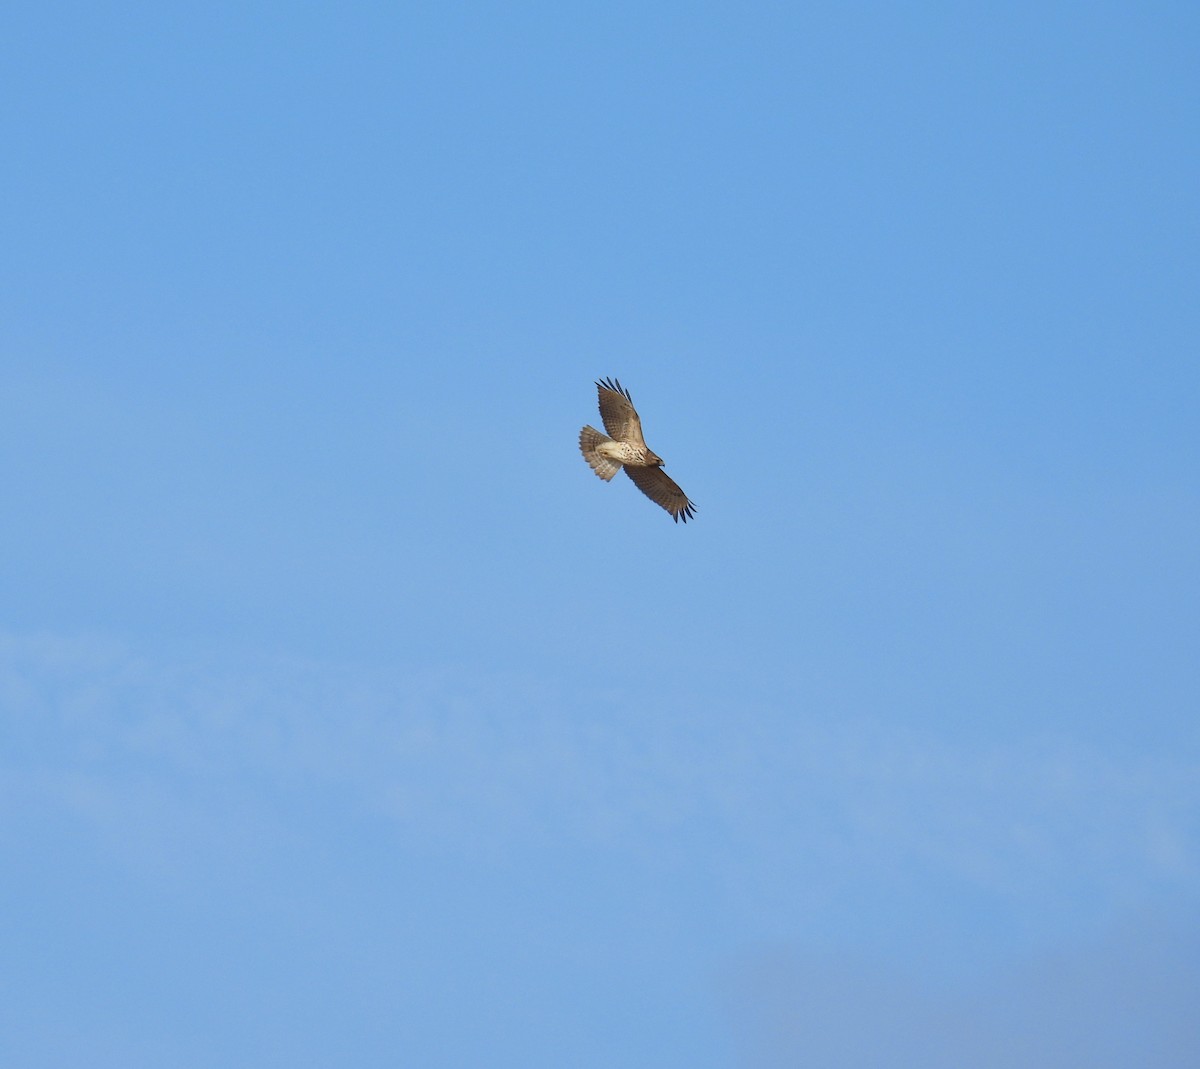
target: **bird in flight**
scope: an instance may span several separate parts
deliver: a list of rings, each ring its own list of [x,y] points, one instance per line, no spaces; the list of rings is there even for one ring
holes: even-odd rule
[[[586,461],[601,479],[609,482],[621,468],[644,494],[667,511],[677,523],[681,519],[685,522],[694,515],[695,507],[678,485],[662,470],[663,460],[649,449],[643,437],[640,420],[629,393],[617,380],[607,378],[597,382],[600,412],[607,436],[589,425],[582,428],[579,441],[581,451]]]

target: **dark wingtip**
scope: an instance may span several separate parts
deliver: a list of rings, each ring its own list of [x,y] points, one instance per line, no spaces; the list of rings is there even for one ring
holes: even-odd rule
[[[619,393],[632,403],[632,398],[630,392],[620,384],[618,379],[608,377],[596,381],[595,385],[599,388]]]

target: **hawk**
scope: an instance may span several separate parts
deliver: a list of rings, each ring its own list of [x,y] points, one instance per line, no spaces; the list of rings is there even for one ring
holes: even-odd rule
[[[581,451],[586,461],[601,479],[609,481],[621,468],[644,494],[667,511],[676,522],[685,522],[694,515],[695,507],[678,485],[662,470],[663,460],[649,449],[643,437],[640,419],[632,403],[631,395],[616,379],[606,379],[596,382],[600,412],[607,436],[589,425],[582,428],[579,441]]]

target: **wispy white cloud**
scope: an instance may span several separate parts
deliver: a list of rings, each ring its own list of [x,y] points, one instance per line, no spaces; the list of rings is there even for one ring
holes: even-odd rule
[[[194,836],[209,818],[214,842],[236,826],[301,830],[299,813],[319,800],[366,819],[389,821],[407,841],[450,850],[506,848],[556,841],[588,842],[667,866],[700,866],[736,900],[776,895],[792,909],[817,907],[864,873],[899,881],[944,880],[1016,902],[1078,892],[1115,906],[1149,893],[1200,887],[1200,764],[1192,754],[1108,753],[1075,738],[984,746],[894,730],[867,716],[832,727],[782,709],[727,708],[719,703],[639,701],[617,693],[577,693],[517,675],[470,679],[448,670],[367,674],[354,666],[283,661],[161,663],[107,641],[10,635],[0,639],[0,691],[9,745],[3,760],[12,820],[14,799],[111,830],[180,822]]]

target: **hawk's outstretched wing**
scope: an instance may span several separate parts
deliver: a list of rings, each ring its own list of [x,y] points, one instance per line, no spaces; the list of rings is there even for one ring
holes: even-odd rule
[[[628,442],[645,447],[640,420],[627,390],[621,386],[618,380],[606,378],[597,382],[600,414],[608,435],[617,441]]]
[[[686,523],[690,517],[694,515],[695,507],[682,490],[660,467],[627,466],[623,470],[644,494],[671,514],[676,523],[681,519]]]

